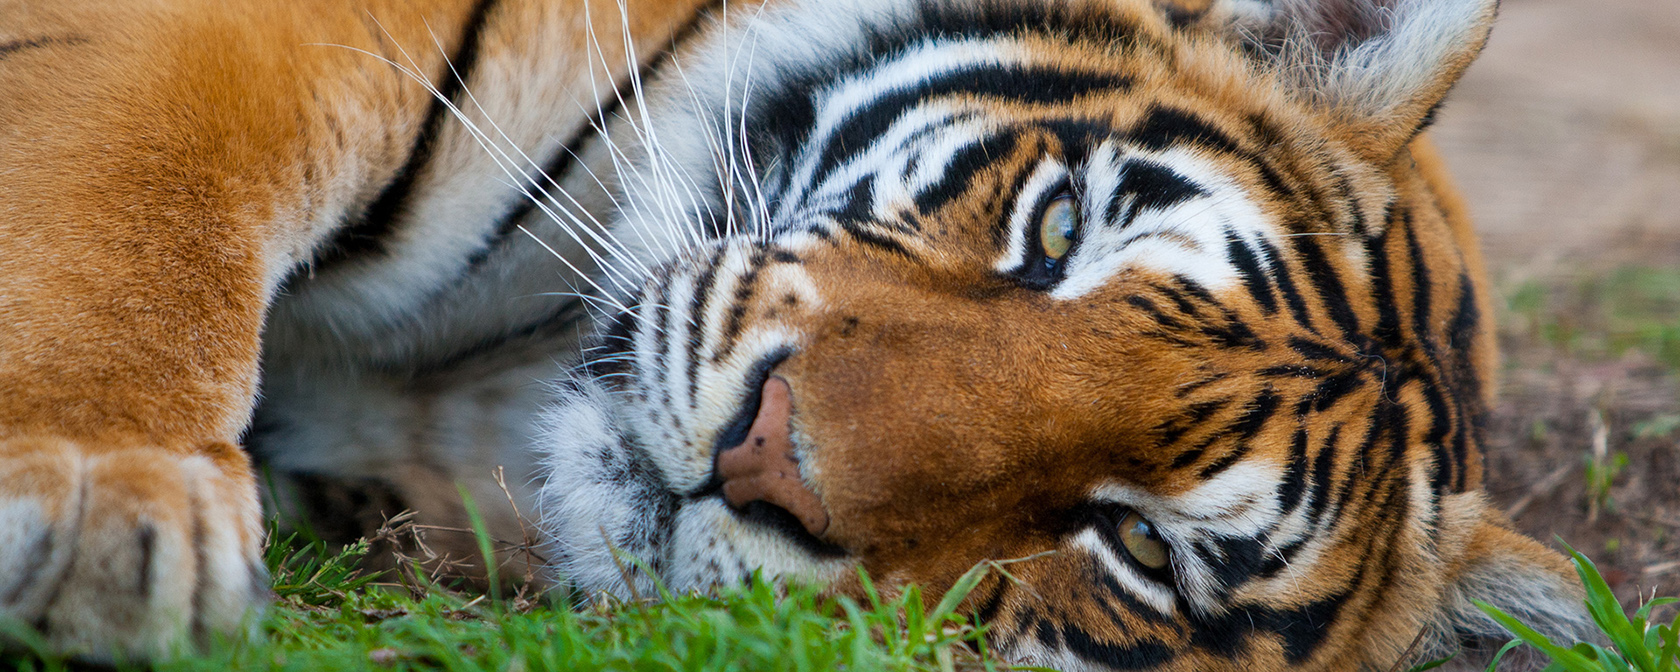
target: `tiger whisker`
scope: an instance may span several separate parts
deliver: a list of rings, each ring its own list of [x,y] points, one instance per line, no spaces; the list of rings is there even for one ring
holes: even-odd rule
[[[392,66],[405,76],[419,83],[436,99],[440,100],[455,118],[463,122],[468,129],[469,135],[485,149],[492,152],[492,158],[497,164],[510,178],[514,178],[512,172],[499,160],[495,160],[493,147],[489,146],[475,125],[429,81],[418,72],[418,65],[413,59],[387,31],[387,36],[403,57],[414,67],[407,67],[383,56],[364,49],[343,45],[327,43],[318,43],[314,46],[325,46],[341,48],[363,54]],[[606,290],[566,259],[555,254],[566,266],[604,294],[607,294]],[[531,198],[530,193],[522,187],[518,187],[527,198]],[[384,29],[377,19],[370,16],[375,23]]]
[[[525,185],[530,178],[521,171],[521,175],[515,176],[511,166],[518,164],[489,138],[475,122],[467,117],[463,111],[451,100],[447,99],[426,78],[418,76],[418,65],[402,46],[392,38],[392,43],[413,67],[403,70],[419,82],[436,98],[441,101],[472,137],[506,175],[516,181],[512,186],[528,199],[547,216],[558,224],[591,258],[597,265],[605,268],[604,258],[577,234],[577,230],[582,229],[598,239],[594,234],[594,228],[586,225],[573,213],[563,208],[565,219],[533,195]],[[427,29],[436,47],[442,55],[451,72],[458,80],[463,82],[462,90],[491,124],[495,126],[494,122],[478,102],[449,58],[438,38],[427,23]],[[574,273],[583,278],[603,294],[609,293],[593,280],[593,274],[586,273],[556,253],[555,256]],[[527,163],[533,166],[539,174],[543,173],[541,166],[532,161],[521,151]],[[608,278],[620,290],[628,289],[627,285],[616,278]],[[520,226],[521,230],[533,239],[537,238],[534,234]],[[553,254],[553,249],[542,241],[538,241]],[[575,228],[566,222],[566,218],[577,224]],[[497,130],[504,139],[508,139],[497,125]],[[586,209],[579,207],[594,222],[593,216],[588,214]],[[562,193],[567,193],[562,189],[558,189]],[[509,144],[514,145],[509,138]],[[613,246],[608,244],[609,249]]]
[[[636,171],[626,169],[630,159],[605,130],[607,122],[604,107],[597,99],[597,112],[603,128],[601,137],[605,139],[614,170],[624,181],[634,180],[644,188],[626,192],[626,203],[630,208],[621,212],[635,213],[637,220],[646,219],[646,211],[643,204],[638,202],[637,192],[648,191],[646,178]],[[592,47],[590,53],[591,65],[589,69],[592,90],[600,88],[594,77],[593,59],[599,57],[603,70],[610,73],[612,68],[595,30],[593,16],[588,3],[584,3],[584,15],[587,34]],[[628,33],[627,8],[620,2],[621,25],[624,32],[632,89],[639,92],[639,78],[635,74],[639,69],[633,53],[633,43]],[[631,227],[643,247],[656,249],[662,256],[669,256],[670,252],[657,238],[650,242],[645,227],[638,225]],[[626,126],[644,147],[649,144],[641,128],[632,120],[627,120]],[[629,105],[617,84],[613,83],[609,88],[620,109],[628,109]]]

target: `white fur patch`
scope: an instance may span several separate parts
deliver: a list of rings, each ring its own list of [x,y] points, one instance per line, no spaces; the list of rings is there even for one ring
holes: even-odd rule
[[[1072,542],[1097,559],[1101,566],[1120,583],[1123,588],[1164,617],[1171,617],[1174,612],[1174,597],[1170,588],[1150,580],[1139,573],[1124,559],[1116,557],[1094,530],[1087,529],[1074,536]]]
[[[1154,153],[1108,141],[1097,148],[1083,174],[1088,184],[1083,208],[1089,214],[1077,248],[1068,255],[1066,277],[1051,292],[1052,297],[1063,300],[1077,299],[1109,283],[1117,275],[1129,269],[1146,269],[1185,277],[1214,292],[1235,282],[1239,276],[1226,251],[1226,236],[1231,233],[1247,243],[1272,238],[1275,225],[1260,210],[1238,184],[1193,148],[1177,147]],[[1122,182],[1128,167],[1144,161],[1168,168],[1206,193],[1163,209],[1144,209],[1124,228],[1117,222],[1107,222],[1093,216],[1106,208]]]

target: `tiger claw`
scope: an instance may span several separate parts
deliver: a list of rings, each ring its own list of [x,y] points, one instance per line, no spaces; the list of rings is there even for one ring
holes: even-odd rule
[[[94,452],[55,438],[0,441],[0,617],[33,625],[55,651],[89,661],[110,662],[164,658],[210,633],[236,631],[267,594],[266,574],[258,556],[261,543],[260,513],[247,459],[237,448],[222,443],[192,454],[146,447]]]

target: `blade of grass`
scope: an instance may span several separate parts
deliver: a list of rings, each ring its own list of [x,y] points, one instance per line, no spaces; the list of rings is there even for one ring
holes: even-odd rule
[[[1566,669],[1572,672],[1600,672],[1590,659],[1573,650],[1564,648],[1553,643],[1548,638],[1488,603],[1478,600],[1472,600],[1473,604],[1522,640],[1541,650]]]
[[[493,542],[483,518],[470,494],[463,485],[457,483],[457,489],[461,497],[479,548],[485,564],[486,576],[492,603],[498,611],[503,607],[499,577]]]

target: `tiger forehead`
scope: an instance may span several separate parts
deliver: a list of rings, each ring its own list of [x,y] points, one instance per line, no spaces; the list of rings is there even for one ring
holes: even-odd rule
[[[963,8],[932,3],[889,26],[866,26],[869,48],[777,67],[776,84],[750,103],[749,116],[756,117],[756,134],[788,150],[822,130],[825,119],[852,109],[847,100],[868,100],[874,107],[901,108],[961,98],[977,102],[992,114],[1007,117],[1047,113],[1046,107],[1082,107],[1097,118],[1154,103],[1208,110],[1221,108],[1240,111],[1237,117],[1253,115],[1275,105],[1288,105],[1275,86],[1227,41],[1210,31],[1195,26],[1174,28],[1165,21],[1182,8],[1165,11],[1146,2],[998,4]]]
[[[1185,144],[1253,179],[1270,193],[1291,195],[1292,186],[1334,180],[1340,161],[1316,139],[1324,122],[1283,97],[1226,46],[1187,37],[1182,48],[1101,50],[1033,33],[979,42],[940,38],[882,59],[861,72],[839,70],[820,86],[797,77],[787,80],[781,103],[760,106],[757,125],[768,146],[801,155],[816,164],[807,176],[821,183],[847,162],[859,160],[872,143],[892,139],[892,131],[901,132],[900,144],[941,131],[980,129],[981,136],[1029,135],[1037,131],[1054,134],[1056,142],[1037,145],[1045,155],[1076,159],[1094,144],[1111,140],[1128,141],[1151,151]],[[1030,166],[1014,162],[991,162],[992,170],[1030,170]],[[790,96],[810,110],[787,115]],[[1242,168],[1260,158],[1267,159],[1252,172]],[[786,125],[806,118],[796,133]],[[1015,142],[1009,149],[1019,150],[1027,145]]]

